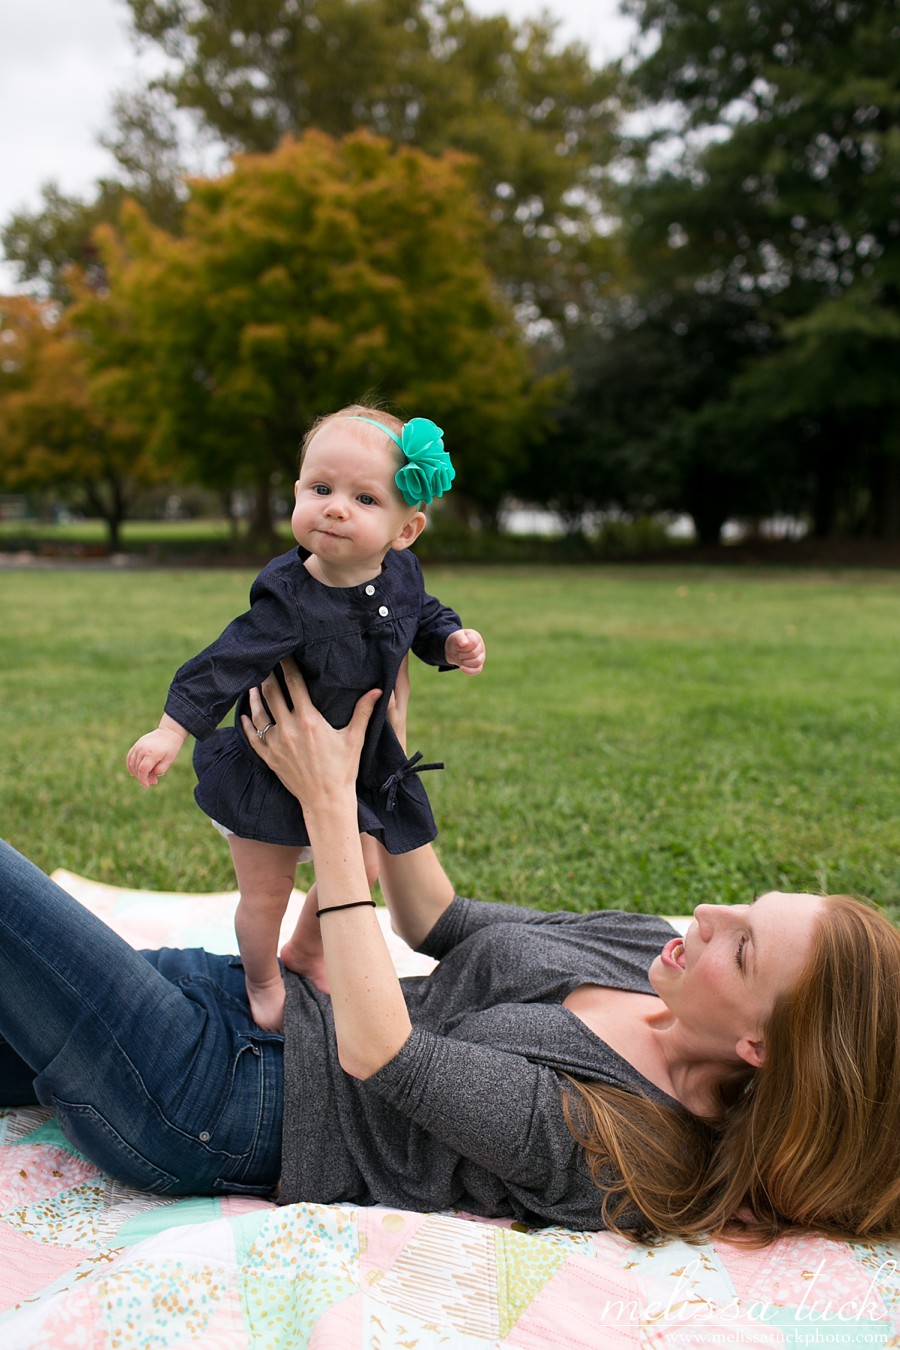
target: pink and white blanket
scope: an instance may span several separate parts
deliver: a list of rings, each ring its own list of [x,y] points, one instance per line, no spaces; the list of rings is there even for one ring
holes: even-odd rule
[[[721,1242],[692,1247],[677,1240],[658,1248],[637,1247],[612,1236],[480,1221],[456,1214],[306,1204],[284,1207],[246,1198],[167,1200],[130,1190],[105,1176],[68,1146],[49,1111],[0,1111],[0,1345],[5,1350],[156,1350],[194,1346],[209,1350],[574,1350],[697,1350],[701,1347],[900,1347],[900,1244],[841,1243],[812,1238],[786,1240],[763,1252],[748,1252]],[[120,891],[60,872],[56,879],[136,946],[199,945],[231,951],[234,895],[189,896]],[[388,934],[401,973],[419,973],[429,965]]]

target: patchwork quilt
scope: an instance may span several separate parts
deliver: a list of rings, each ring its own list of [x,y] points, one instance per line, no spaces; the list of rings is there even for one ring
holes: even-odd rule
[[[208,1350],[453,1350],[668,1350],[713,1347],[900,1347],[900,1244],[840,1243],[814,1238],[786,1240],[764,1251],[748,1252],[729,1244],[637,1246],[611,1236],[478,1220],[465,1215],[304,1204],[282,1207],[247,1197],[167,1199],[134,1191],[111,1180],[69,1147],[47,1110],[0,1111],[0,1345],[3,1349],[156,1350],[196,1346]],[[136,946],[203,945],[218,951],[233,950],[234,895],[183,896],[117,890],[62,872],[55,879]],[[422,973],[430,964],[387,933],[401,973]],[[285,922],[290,927],[301,898],[297,894]]]

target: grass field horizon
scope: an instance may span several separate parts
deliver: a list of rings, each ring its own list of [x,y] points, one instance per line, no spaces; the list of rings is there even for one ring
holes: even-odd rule
[[[900,865],[896,845],[896,743],[900,709],[900,576],[895,573],[753,572],[727,568],[431,566],[427,587],[486,635],[489,662],[479,679],[437,673],[414,662],[413,749],[448,766],[426,780],[440,830],[438,851],[460,890],[483,898],[583,909],[599,905],[681,913],[702,901],[739,901],[764,888],[846,891],[872,896],[900,917]],[[61,866],[108,883],[164,890],[215,891],[234,887],[227,848],[193,803],[190,753],[186,749],[161,788],[144,793],[127,777],[123,757],[135,737],[157,723],[171,674],[244,608],[253,571],[243,569],[128,572],[73,568],[0,572],[3,636],[0,663],[0,804],[5,838],[48,870]]]

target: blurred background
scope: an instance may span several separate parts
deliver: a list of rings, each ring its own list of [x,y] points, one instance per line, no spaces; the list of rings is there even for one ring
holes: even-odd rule
[[[0,20],[5,137],[0,175],[0,548],[68,553],[265,557],[283,537],[300,436],[314,417],[368,394],[404,415],[428,415],[443,425],[460,477],[422,546],[439,557],[579,559],[746,548],[819,558],[857,547],[889,560],[900,538],[898,13],[882,0],[625,0],[560,0],[543,11],[509,0],[190,0],[39,0]]]
[[[0,17],[0,616],[0,815],[8,838],[43,865],[156,889],[221,890],[233,885],[227,848],[189,803],[193,774],[185,754],[163,791],[140,794],[124,770],[126,747],[157,718],[171,673],[243,608],[259,561],[290,546],[287,514],[300,439],[313,418],[364,396],[443,425],[459,476],[418,543],[431,589],[486,634],[490,655],[483,680],[443,680],[416,666],[415,744],[449,766],[433,790],[442,854],[469,893],[554,906],[631,905],[672,912],[769,888],[860,890],[899,908],[900,863],[896,848],[900,527],[900,152],[897,6],[876,0],[557,0],[544,11],[523,0],[30,0]],[[747,567],[746,562],[819,563],[819,568]]]

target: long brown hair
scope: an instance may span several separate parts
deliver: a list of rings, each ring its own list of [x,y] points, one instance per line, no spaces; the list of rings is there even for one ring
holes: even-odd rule
[[[652,1242],[673,1234],[693,1241],[720,1234],[761,1245],[788,1233],[813,1231],[836,1238],[892,1239],[900,1236],[900,934],[879,912],[851,896],[827,896],[815,929],[811,954],[796,987],[778,999],[764,1029],[765,1059],[760,1069],[739,1069],[719,1087],[720,1108],[714,1120],[703,1120],[619,1090],[569,1079],[575,1091],[563,1094],[569,1128],[586,1151],[593,1176],[603,1193],[602,1210],[606,1226]]]

